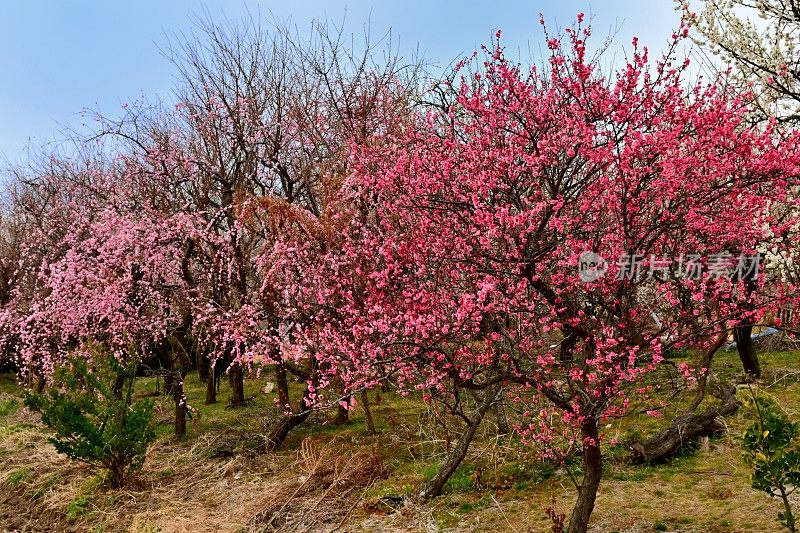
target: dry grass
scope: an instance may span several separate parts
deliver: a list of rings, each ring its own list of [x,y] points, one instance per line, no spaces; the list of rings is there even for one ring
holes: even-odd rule
[[[253,517],[249,525],[249,531],[312,531],[335,530],[342,526],[350,513],[361,500],[360,489],[370,485],[385,474],[382,460],[379,454],[361,451],[353,453],[352,448],[339,445],[336,438],[326,442],[309,437],[302,442],[300,456],[294,467],[302,474],[291,484],[285,484],[282,491],[274,495],[272,501]]]
[[[353,450],[337,438],[306,437],[299,449],[276,454],[240,453],[224,458],[217,457],[220,446],[226,447],[226,433],[202,434],[189,441],[160,440],[149,450],[144,469],[121,490],[112,491],[89,469],[58,454],[48,440],[35,415],[20,407],[0,425],[0,523],[6,531],[38,531],[223,532],[300,531],[332,530],[341,525],[360,500],[362,489],[386,474],[381,458],[372,450]]]
[[[283,451],[271,454],[261,453],[265,421],[271,416],[272,398],[261,398],[239,411],[192,402],[201,409],[187,439],[177,440],[170,436],[167,416],[159,439],[149,452],[144,469],[124,489],[112,491],[95,472],[56,453],[35,413],[22,408],[13,388],[0,380],[0,531],[41,532],[47,531],[166,532],[366,531],[551,531],[545,511],[555,503],[557,513],[569,513],[575,490],[564,473],[548,468],[514,438],[498,438],[491,418],[442,496],[430,504],[415,503],[410,496],[435,469],[453,435],[448,435],[436,414],[421,408],[419,402],[386,394],[373,412],[381,433],[376,436],[367,435],[358,411],[349,425],[334,429],[319,416],[294,432]],[[779,503],[751,489],[735,440],[730,435],[713,441],[707,449],[682,456],[660,468],[628,464],[624,448],[606,449],[609,461],[593,518],[593,531],[607,533],[663,531],[702,532],[781,531],[775,518]],[[792,413],[800,409],[800,381],[793,378],[800,366],[795,354],[782,353],[765,361],[767,368],[775,368],[763,385],[779,395]],[[747,422],[742,413],[727,421],[736,435]],[[636,424],[616,423],[611,432],[622,436]],[[201,395],[199,382],[189,395]]]

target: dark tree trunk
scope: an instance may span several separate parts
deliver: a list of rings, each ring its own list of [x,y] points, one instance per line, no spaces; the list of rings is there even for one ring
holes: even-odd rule
[[[267,451],[274,451],[280,448],[283,444],[290,431],[304,422],[310,416],[310,409],[303,412],[282,417],[276,425],[271,430],[267,437]]]
[[[175,367],[180,365],[173,357],[174,355],[170,349],[169,345],[165,344],[158,349],[159,362],[166,372],[164,375],[164,392],[172,398],[175,404],[174,419],[174,426],[176,435],[181,436],[186,435],[186,410],[183,386],[183,378],[186,373]]]
[[[276,384],[280,406],[282,411],[289,409],[291,402],[289,392],[289,387],[286,369],[282,362],[275,365]]]
[[[212,379],[211,373],[212,371],[211,359],[208,354],[202,352],[198,355],[196,364],[197,364],[198,375],[201,382],[206,383],[208,379]]]
[[[695,440],[699,437],[721,432],[725,430],[725,425],[719,418],[735,413],[739,406],[739,402],[736,396],[736,387],[732,386],[722,387],[718,394],[722,400],[722,405],[711,407],[701,414],[687,413],[676,418],[668,428],[643,442],[634,442],[631,447],[634,460],[641,462],[656,463],[662,462],[679,451],[682,446]]]
[[[289,415],[284,415],[273,427],[267,436],[267,451],[274,451],[280,448],[283,444],[290,431],[301,424],[310,416],[311,410],[307,406],[305,402],[305,398],[309,391],[306,391],[306,393],[299,403],[297,411]]]
[[[469,418],[469,422],[460,436],[440,469],[423,487],[419,495],[421,499],[428,500],[437,496],[441,493],[447,481],[456,470],[466,456],[472,440],[486,413],[496,399],[498,392],[497,387],[485,391],[480,403]]]
[[[586,417],[581,425],[581,432],[583,439],[583,453],[584,475],[578,491],[578,497],[572,511],[567,532],[572,533],[585,533],[588,528],[589,519],[594,508],[598,489],[602,478],[602,460],[597,423],[595,417]]]
[[[337,402],[337,413],[333,423],[336,425],[346,425],[349,421],[349,410]],[[349,403],[349,396],[342,400]]]
[[[374,424],[370,407],[368,395],[368,390],[361,391],[360,397],[362,405],[364,411],[365,423],[368,434],[372,435],[376,434],[376,430]]]
[[[187,332],[191,324],[191,315],[187,314],[182,325],[176,331],[173,337],[168,341],[162,343],[157,350],[158,359],[160,364],[165,371],[164,380],[165,393],[171,396],[175,404],[174,419],[175,435],[180,436],[186,435],[186,425],[187,407],[184,392],[184,382],[191,361],[186,350],[187,342]]]
[[[164,378],[165,393],[169,395],[173,400],[175,406],[174,415],[174,422],[175,434],[178,436],[184,436],[186,433],[186,418],[187,412],[184,395],[183,384],[183,379],[178,371],[170,369]]]
[[[748,377],[755,379],[761,378],[761,369],[754,343],[751,337],[753,326],[750,320],[741,320],[734,330],[734,336],[737,347],[737,351],[743,366],[743,368]],[[757,290],[756,277],[757,269],[751,269],[742,277],[748,295],[754,294]],[[745,309],[752,309],[752,305],[748,303]]]
[[[267,436],[267,443],[266,447],[268,451],[274,451],[281,447],[291,430],[298,426],[308,419],[311,413],[311,409],[307,401],[310,391],[307,385],[302,398],[300,400],[295,411],[288,415],[284,415],[275,425],[271,430]],[[289,404],[288,385],[285,369],[281,363],[277,367],[283,367],[283,373],[278,373],[279,396],[282,386],[285,393],[287,405]],[[312,384],[318,387],[317,363],[313,356],[310,360],[310,369],[308,375]]]
[[[496,419],[498,427],[498,435],[502,436],[507,435],[510,433],[507,416],[504,408],[503,407],[502,403],[498,402],[494,408]]]
[[[233,407],[243,406],[245,404],[244,389],[244,374],[243,369],[240,363],[234,361],[229,368],[229,378],[232,394],[230,404]]]
[[[183,380],[181,380],[180,383],[176,384],[175,391],[173,397],[175,404],[175,417],[174,428],[176,436],[186,436],[186,429],[187,407],[184,395]]]
[[[777,488],[779,488],[781,499],[784,506],[783,520],[787,529],[792,533],[796,532],[795,518],[793,512],[791,503],[789,499],[790,491],[788,494],[785,487],[782,485]]]
[[[120,374],[116,376],[112,389],[112,393],[116,399],[121,400],[122,398],[122,393],[125,382],[125,376]]]
[[[211,368],[207,378],[206,385],[206,390],[205,405],[211,405],[217,403],[217,399],[216,395],[218,382],[217,379],[217,372],[215,368]]]
[[[111,475],[110,480],[111,487],[117,489],[123,487],[125,483],[125,468],[123,462],[115,458],[109,466],[109,471]]]
[[[171,351],[175,366],[174,372],[176,375],[173,398],[175,402],[175,432],[177,436],[186,436],[186,421],[188,409],[184,389],[185,379],[188,373],[191,362],[188,349],[189,345],[189,334],[192,319],[191,314],[187,314],[184,318],[183,324],[177,329],[174,339],[176,344]]]
[[[737,351],[743,366],[744,370],[749,377],[756,379],[760,378],[761,374],[761,369],[754,343],[751,337],[753,326],[748,324],[744,324],[736,327],[734,331],[734,335],[737,347]]]

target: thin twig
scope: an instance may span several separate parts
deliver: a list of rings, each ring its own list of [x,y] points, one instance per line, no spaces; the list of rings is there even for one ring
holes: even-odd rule
[[[495,498],[495,497],[492,493],[491,495],[492,499],[502,514],[509,527],[516,533],[518,533],[518,530],[512,525],[508,519],[508,518],[502,507],[499,503]]]

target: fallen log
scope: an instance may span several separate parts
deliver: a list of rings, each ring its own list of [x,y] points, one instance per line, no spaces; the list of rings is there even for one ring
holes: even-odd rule
[[[682,446],[696,442],[700,437],[723,433],[726,428],[722,417],[731,415],[738,410],[740,403],[736,396],[736,387],[732,385],[725,385],[720,387],[715,395],[722,400],[720,404],[709,408],[700,414],[692,413],[683,414],[675,419],[669,427],[643,442],[637,441],[631,444],[631,454],[634,462],[657,463],[662,462],[679,452]]]

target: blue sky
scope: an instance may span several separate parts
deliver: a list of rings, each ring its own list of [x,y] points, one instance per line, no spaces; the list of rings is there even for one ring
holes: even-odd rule
[[[634,34],[655,51],[663,46],[679,19],[671,0],[644,0],[637,2],[602,0],[459,2],[427,0],[369,2],[354,0],[269,1],[219,0],[0,0],[0,160],[19,161],[29,141],[36,147],[59,137],[60,124],[78,127],[85,120],[79,115],[83,108],[98,109],[109,116],[118,114],[122,103],[143,96],[169,101],[175,68],[160,54],[169,34],[192,31],[192,16],[207,12],[213,17],[239,18],[251,12],[291,18],[302,29],[315,17],[341,20],[344,15],[347,31],[359,32],[369,19],[374,36],[390,29],[400,38],[400,49],[408,58],[417,46],[426,58],[444,65],[487,42],[496,29],[503,28],[504,42],[510,49],[526,48],[529,41],[536,50],[541,39],[537,13],[543,13],[550,24],[568,25],[579,11],[593,15],[597,42],[613,27],[621,26],[614,47],[627,45]]]

